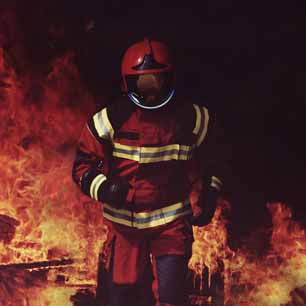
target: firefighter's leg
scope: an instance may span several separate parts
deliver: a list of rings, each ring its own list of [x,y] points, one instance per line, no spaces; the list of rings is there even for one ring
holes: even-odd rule
[[[107,238],[103,246],[103,248],[100,254],[99,253],[98,272],[97,286],[96,295],[96,302],[97,306],[109,306],[109,296],[111,277],[110,279],[109,267],[112,250],[112,248],[114,240],[114,236],[112,231],[110,227],[109,229],[108,227]]]
[[[127,236],[117,234],[113,244],[110,262],[109,276],[111,279],[109,285],[110,306],[154,306],[155,302],[152,290],[153,273],[149,255],[149,250],[145,239],[136,239],[135,237],[126,235]]]
[[[193,240],[192,227],[188,219],[180,219],[158,229],[154,234],[154,238],[151,242],[151,251],[153,255],[153,263],[155,280],[154,281],[154,292],[158,302],[156,306],[184,306],[188,305],[188,296],[186,283],[188,270],[188,264],[191,254],[191,248]]]
[[[96,295],[96,304],[99,306],[109,306],[109,296],[110,280],[109,273],[104,263],[105,262],[99,261],[98,273],[98,277]]]
[[[155,299],[152,292],[152,283],[153,279],[152,274],[151,267],[152,266],[148,265],[144,273],[140,279],[134,284],[117,284],[112,282],[110,286],[110,306],[155,306]]]
[[[153,274],[151,262],[148,259],[148,263],[143,274],[139,280],[136,285],[136,289],[135,300],[138,302],[133,305],[144,306],[154,306],[155,304],[155,300],[152,289],[153,278]]]
[[[186,290],[186,281],[188,269],[188,258],[183,255],[165,255],[163,256],[159,256],[154,259],[156,284],[155,285],[156,294],[158,302],[157,305],[160,306],[183,306],[188,305],[188,296]]]

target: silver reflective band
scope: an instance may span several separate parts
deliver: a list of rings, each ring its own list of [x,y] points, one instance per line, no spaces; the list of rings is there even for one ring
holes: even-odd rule
[[[174,88],[170,93],[166,100],[159,105],[155,106],[145,106],[141,104],[141,103],[136,96],[135,93],[131,92],[128,93],[128,96],[132,102],[136,104],[138,106],[145,109],[157,109],[162,107],[168,103],[171,99],[173,96],[175,92]]]
[[[212,176],[211,179],[211,184],[210,186],[215,188],[219,191],[221,191],[223,184],[221,180],[217,177],[216,176]]]

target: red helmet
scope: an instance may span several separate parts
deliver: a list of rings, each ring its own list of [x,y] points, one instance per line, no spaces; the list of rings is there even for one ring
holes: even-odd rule
[[[173,61],[165,44],[145,38],[143,41],[135,43],[125,53],[123,57],[121,69],[124,90],[132,102],[143,108],[150,109],[154,109],[162,107],[170,101],[174,94],[174,68]]]

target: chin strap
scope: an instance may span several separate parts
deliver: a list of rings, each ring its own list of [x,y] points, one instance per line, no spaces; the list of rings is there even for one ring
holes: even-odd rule
[[[175,92],[174,88],[173,90],[171,90],[169,94],[165,100],[160,104],[156,106],[147,106],[143,105],[137,97],[137,95],[133,92],[129,92],[128,95],[129,99],[138,106],[145,109],[157,109],[162,107],[166,105],[172,98]]]

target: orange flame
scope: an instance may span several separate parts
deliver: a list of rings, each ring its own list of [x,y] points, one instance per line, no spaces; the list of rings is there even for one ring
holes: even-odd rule
[[[71,169],[76,141],[87,118],[94,110],[94,104],[91,97],[82,85],[78,71],[73,63],[73,53],[68,53],[50,64],[50,71],[46,78],[37,80],[34,76],[28,75],[21,76],[5,61],[5,50],[0,47],[0,186],[0,215],[6,216],[6,220],[16,220],[8,226],[11,232],[4,239],[0,234],[0,264],[25,263],[70,258],[74,260],[74,264],[70,268],[66,283],[77,284],[85,283],[95,285],[96,281],[98,254],[105,238],[106,229],[103,227],[101,206],[80,194],[71,179]],[[48,287],[43,290],[39,287],[40,297],[52,295],[52,288]],[[51,304],[46,300],[37,305],[70,305],[67,303]],[[33,288],[31,302],[42,300],[35,298]],[[0,221],[0,229],[7,226]],[[50,272],[47,279],[52,280],[52,272]],[[71,296],[63,292],[59,296]],[[10,301],[6,293],[6,301]],[[15,301],[12,305],[20,305]]]
[[[277,306],[286,305],[292,301],[292,292],[296,289],[306,285],[306,238],[305,231],[295,222],[291,218],[291,210],[281,203],[268,204],[268,209],[272,215],[273,229],[270,243],[271,247],[264,258],[253,259],[246,254],[239,251],[232,258],[229,263],[230,268],[230,272],[227,278],[231,285],[231,290],[227,305],[270,306]]]

